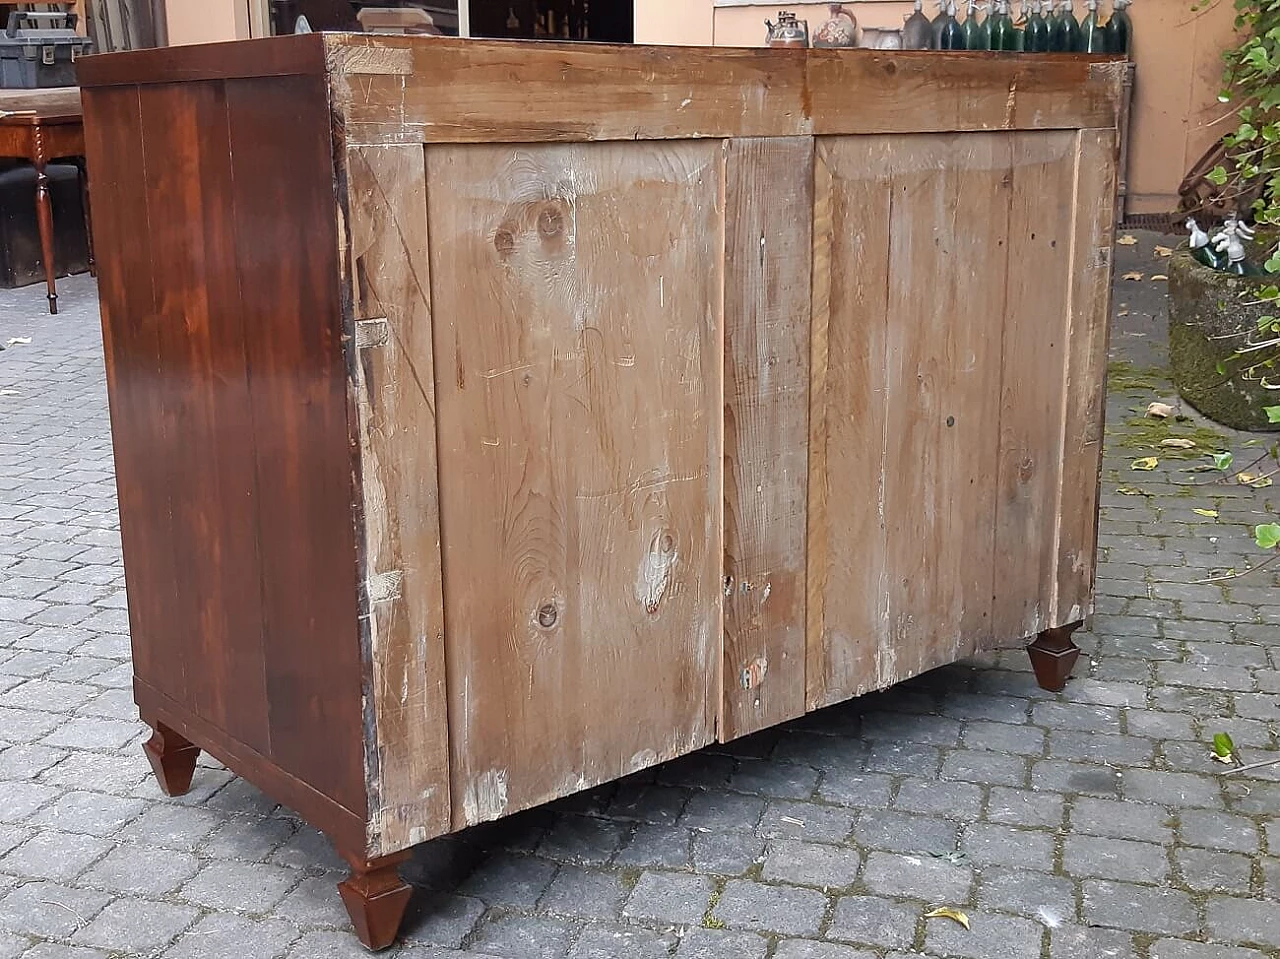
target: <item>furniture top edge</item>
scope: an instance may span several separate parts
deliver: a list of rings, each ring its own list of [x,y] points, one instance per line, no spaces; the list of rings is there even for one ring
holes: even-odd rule
[[[82,89],[112,86],[301,75],[323,75],[326,69],[324,40],[322,34],[302,34],[89,55],[77,61],[77,76]]]

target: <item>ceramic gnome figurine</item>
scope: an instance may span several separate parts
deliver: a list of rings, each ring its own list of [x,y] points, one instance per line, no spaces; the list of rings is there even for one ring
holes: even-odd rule
[[[1254,234],[1253,229],[1240,221],[1235,215],[1231,215],[1224,222],[1222,230],[1213,237],[1213,245],[1219,256],[1225,258],[1225,262],[1220,268],[1238,275],[1244,275],[1250,271],[1246,259],[1246,251],[1244,243],[1252,238]]]
[[[850,48],[856,46],[857,22],[853,15],[838,3],[829,4],[830,19],[821,25],[814,35],[813,41],[814,47]]]

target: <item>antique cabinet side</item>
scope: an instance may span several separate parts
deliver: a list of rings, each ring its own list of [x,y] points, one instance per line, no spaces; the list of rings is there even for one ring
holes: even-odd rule
[[[318,38],[248,51],[206,49],[182,58],[167,50],[90,59],[82,65],[88,157],[94,179],[102,317],[135,667],[135,695],[144,718],[158,729],[151,752],[166,789],[186,791],[195,754],[185,742],[207,750],[331,835],[343,849],[364,852],[363,719],[343,322],[338,281],[331,132]]]

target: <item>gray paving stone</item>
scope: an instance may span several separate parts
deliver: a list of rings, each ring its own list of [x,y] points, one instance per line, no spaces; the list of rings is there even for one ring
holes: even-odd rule
[[[762,875],[765,880],[834,889],[847,887],[856,880],[862,857],[857,850],[830,845],[782,840],[775,840],[769,844]]]
[[[1058,827],[1064,818],[1064,798],[1057,793],[995,787],[990,792],[986,813],[986,818],[994,822],[1032,827],[1041,826]]]
[[[793,839],[837,843],[843,842],[852,831],[856,814],[845,808],[785,801],[775,801],[769,805],[760,823],[758,834],[766,839]]]
[[[1049,917],[1061,921],[1075,921],[1076,915],[1074,884],[1065,877],[1033,872],[992,869],[984,869],[981,873],[978,901],[981,907],[997,911],[1014,913],[1043,921]]]
[[[1134,769],[1125,773],[1123,789],[1126,799],[1147,802],[1155,802],[1191,807],[1218,809],[1224,804],[1220,792],[1220,780],[1211,776],[1186,773]]]
[[[919,916],[918,908],[897,903],[877,897],[848,896],[838,899],[827,936],[832,939],[861,944],[897,948],[909,947],[914,943]]]
[[[1266,959],[1265,954],[1256,950],[1238,947],[1231,947],[1214,944],[1175,939],[1162,939],[1152,943],[1150,950],[1150,959]]]
[[[785,939],[779,941],[773,959],[876,959],[876,953],[844,945],[805,939]]]
[[[567,954],[576,932],[576,924],[567,921],[540,917],[502,916],[481,925],[476,933],[472,944],[485,953],[505,959],[559,959]]]
[[[642,874],[623,907],[623,915],[630,918],[692,925],[701,923],[710,903],[713,887],[711,880],[705,877],[682,874],[649,871]]]
[[[739,761],[738,767],[730,778],[729,787],[735,790],[771,797],[791,799],[806,799],[811,797],[815,791],[820,774],[818,769],[811,766],[790,763],[748,759]]]
[[[540,909],[559,915],[604,919],[616,917],[627,893],[618,874],[564,865],[556,875],[539,904]]]
[[[930,901],[949,903],[959,903],[967,900],[973,879],[972,871],[966,867],[955,865],[938,858],[900,855],[874,851],[868,856],[862,880],[868,889],[879,894],[910,897]]]
[[[204,917],[180,938],[177,943],[163,954],[165,959],[272,959],[283,954],[289,945],[299,937],[299,929],[286,922],[274,919],[256,920],[234,915],[217,914]]]
[[[1247,895],[1250,889],[1253,861],[1246,855],[1195,848],[1186,848],[1175,851],[1175,862],[1183,885],[1200,892],[1227,892]]]
[[[249,862],[263,861],[276,849],[291,837],[295,828],[292,823],[281,819],[247,817],[234,819],[221,825],[203,844],[202,852],[207,856],[224,859],[237,859]]]
[[[769,946],[769,940],[759,934],[734,930],[712,929],[691,926],[683,935],[675,953],[676,959],[764,959]]]
[[[980,815],[983,803],[983,789],[971,783],[951,782],[941,782],[933,780],[909,779],[902,783],[894,802],[896,808],[912,812],[945,815],[961,819],[975,819]]]
[[[867,807],[884,808],[890,805],[894,782],[890,776],[878,773],[865,773],[849,770],[825,769],[819,788],[819,795],[827,801],[855,807]]]
[[[1129,734],[1155,739],[1190,739],[1193,735],[1191,717],[1183,714],[1142,709],[1127,709],[1124,714],[1126,727]]]
[[[613,959],[620,956],[634,957],[638,959],[667,959],[678,938],[671,932],[659,932],[641,927],[609,925],[589,925],[584,927],[569,952],[570,959]]]
[[[1095,763],[1123,766],[1145,766],[1150,764],[1155,754],[1155,746],[1152,741],[1133,735],[1090,734],[1078,731],[1055,731],[1050,734],[1049,755],[1054,758],[1079,760]]]
[[[680,819],[680,825],[690,828],[726,830],[752,830],[760,820],[765,808],[765,802],[761,798],[726,792],[701,792],[691,797]]]
[[[484,861],[460,887],[459,892],[479,899],[490,905],[499,905],[520,908],[532,908],[549,885],[557,868],[555,863],[534,857],[498,854]]]
[[[1033,764],[1031,778],[1032,789],[1069,793],[1080,793],[1099,796],[1118,796],[1123,786],[1124,772],[1110,767],[1063,760],[1041,760]]]
[[[967,930],[951,919],[931,919],[926,922],[925,951],[936,955],[972,959],[1006,959],[1013,956],[1029,957],[1039,954],[1044,931],[1041,925],[1024,918],[994,915],[976,915],[971,918],[972,930]]]
[[[921,816],[889,810],[866,810],[858,817],[853,836],[859,844],[870,849],[909,853],[945,853],[953,851],[956,847],[958,828],[955,822],[938,817]]]
[[[339,896],[335,895],[337,883],[346,877],[342,873],[328,875],[324,878],[310,877],[304,879],[272,909],[272,915],[306,927],[344,927],[348,925],[349,919]],[[418,891],[411,902],[408,915],[402,928],[402,935],[409,938],[413,937],[417,922],[415,917],[426,894]],[[485,907],[477,900],[467,900],[476,904],[480,911]]]
[[[1164,807],[1130,801],[1114,801],[1081,796],[1073,802],[1070,814],[1071,830],[1085,835],[1108,836],[1120,839],[1144,840],[1157,843],[1167,843],[1171,840],[1173,819]]]
[[[65,939],[94,917],[112,898],[109,894],[42,881],[32,881],[19,886],[0,899],[0,929],[29,936]]]
[[[540,856],[560,861],[588,865],[605,863],[611,858],[621,843],[625,830],[621,824],[588,816],[562,816],[537,848]]]
[[[99,947],[110,950],[129,950],[141,953],[155,950],[167,944],[194,921],[200,913],[194,907],[140,899],[120,899],[111,903],[91,922],[73,936],[73,941],[79,944]]]
[[[1075,925],[1064,925],[1049,928],[1049,954],[1052,959],[1132,959],[1137,953],[1132,935],[1119,931]]]
[[[682,868],[690,865],[692,835],[688,829],[646,823],[639,825],[614,858],[614,865],[626,867],[653,867]],[[758,841],[759,848],[763,848],[763,841]]]
[[[1211,937],[1219,942],[1253,944],[1272,949],[1280,949],[1280,910],[1274,900],[1216,897],[1209,900],[1207,911],[1207,926]]]
[[[1102,880],[1087,880],[1082,884],[1084,920],[1093,925],[1147,933],[1175,935],[1195,932],[1199,925],[1196,907],[1190,896],[1177,890]]]
[[[112,844],[104,840],[47,829],[36,834],[0,859],[0,871],[28,878],[59,880],[66,881],[74,878],[82,872],[95,860],[112,848]]]
[[[771,886],[747,880],[731,880],[725,887],[711,914],[725,923],[729,928],[768,932],[797,936],[817,936],[827,909],[827,898],[815,890],[781,886]]]
[[[1115,838],[1084,836],[1070,836],[1065,841],[1063,855],[1063,868],[1069,874],[1081,877],[1092,877],[1153,883],[1165,881],[1170,871],[1166,850],[1161,845]]]
[[[1015,787],[1026,785],[1030,765],[1023,757],[976,750],[957,750],[948,754],[943,762],[941,773],[942,779],[962,781],[980,785],[998,784]]]
[[[1053,870],[1055,850],[1054,835],[1048,832],[987,823],[973,823],[965,826],[960,847],[973,863],[982,866],[992,865],[1028,869],[1047,872]]]
[[[739,875],[751,868],[764,856],[765,840],[759,836],[746,833],[711,832],[694,834],[692,846],[692,858],[696,870],[714,875],[727,876]]]
[[[158,896],[171,892],[196,873],[200,861],[193,855],[163,848],[132,844],[122,844],[114,849],[80,878],[81,884],[115,891],[143,895]]]
[[[53,803],[46,806],[28,820],[31,824],[102,837],[112,836],[143,811],[144,804],[141,800],[124,798],[86,791],[74,791],[63,794]]]
[[[942,751],[937,747],[927,745],[889,740],[882,740],[871,744],[865,759],[865,768],[870,772],[894,775],[907,775],[934,776],[940,766]]]
[[[254,913],[264,913],[281,900],[289,889],[302,878],[296,871],[265,864],[224,861],[212,861],[181,887],[179,894],[183,900],[215,910],[236,910]]]

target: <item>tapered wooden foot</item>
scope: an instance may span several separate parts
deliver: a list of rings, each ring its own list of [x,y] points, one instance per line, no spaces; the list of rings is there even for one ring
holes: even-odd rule
[[[1063,689],[1081,652],[1071,639],[1072,633],[1083,624],[1078,622],[1042,631],[1028,647],[1028,651],[1037,681],[1040,687],[1046,690],[1057,692]]]
[[[181,796],[189,791],[200,749],[162,723],[152,722],[153,734],[143,747],[160,787],[165,794],[172,797]]]
[[[375,951],[387,948],[394,942],[413,889],[401,879],[397,871],[400,864],[408,859],[409,854],[404,852],[370,861],[343,854],[351,867],[350,877],[338,884],[338,888],[359,940],[368,948]]]

